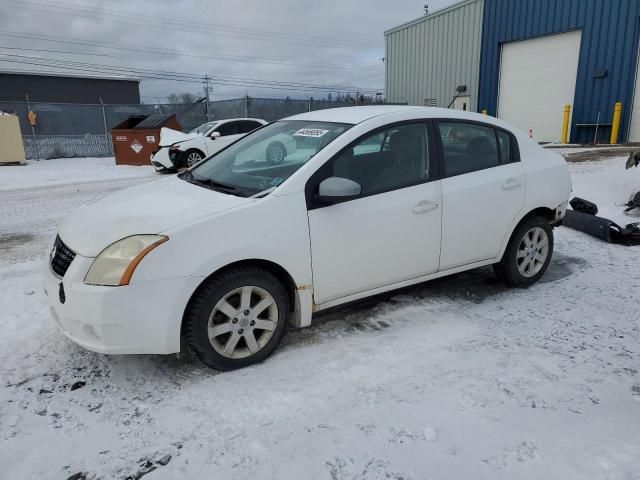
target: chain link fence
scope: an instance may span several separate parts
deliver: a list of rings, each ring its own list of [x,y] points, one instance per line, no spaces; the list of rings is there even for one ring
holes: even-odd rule
[[[246,96],[242,98],[190,104],[137,104],[133,105],[67,104],[28,102],[0,102],[0,111],[15,113],[19,119],[27,159],[37,159],[112,156],[113,152],[110,130],[132,115],[175,114],[184,131],[188,131],[210,120],[243,117],[261,118],[268,121],[272,121],[295,114],[316,110],[357,105],[356,101],[339,101],[255,98]],[[37,116],[36,126],[31,126],[28,119],[29,110],[35,112]]]

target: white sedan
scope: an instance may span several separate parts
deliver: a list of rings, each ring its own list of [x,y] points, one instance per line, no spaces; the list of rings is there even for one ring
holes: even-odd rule
[[[563,220],[572,186],[564,158],[541,148],[525,134],[494,118],[453,110],[400,106],[374,106],[315,111],[275,122],[256,131],[184,173],[125,190],[78,209],[60,227],[44,270],[45,287],[56,323],[69,338],[88,349],[105,353],[174,353],[185,343],[205,364],[224,371],[261,361],[274,351],[290,327],[308,327],[315,312],[380,293],[486,265],[494,265],[496,274],[509,285],[525,288],[540,279],[550,262],[554,245],[553,228]],[[287,139],[288,153],[280,163],[264,162],[273,139]]]
[[[234,118],[209,122],[199,126],[187,134],[166,128],[161,129],[159,148],[150,158],[151,163],[157,171],[174,171],[179,168],[184,168],[192,166],[209,156],[221,150],[250,132],[267,124],[266,120],[250,118]],[[282,149],[280,145],[272,146],[271,156],[275,158],[282,155]]]

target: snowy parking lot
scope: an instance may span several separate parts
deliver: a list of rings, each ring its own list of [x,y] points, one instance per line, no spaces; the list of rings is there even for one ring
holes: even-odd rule
[[[167,479],[179,478],[336,479],[640,479],[640,249],[607,244],[563,227],[556,230],[556,251],[543,281],[526,290],[511,290],[496,281],[489,267],[398,291],[318,316],[312,328],[291,332],[275,355],[260,365],[228,373],[215,373],[188,356],[105,356],[82,350],[57,331],[49,316],[39,274],[58,221],[76,207],[114,191],[158,178],[150,167],[113,167],[113,159],[73,159],[31,162],[26,166],[0,168],[0,479],[122,478]],[[623,224],[640,220],[621,213],[630,193],[640,189],[640,168],[625,172],[623,156],[570,164],[575,195],[596,201],[603,216]]]

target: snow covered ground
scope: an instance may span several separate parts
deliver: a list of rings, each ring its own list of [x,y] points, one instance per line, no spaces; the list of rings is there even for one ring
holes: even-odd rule
[[[57,221],[75,207],[117,189],[157,177],[145,169],[109,167],[108,161],[78,159],[0,168],[0,366],[0,478],[15,479],[65,479],[81,471],[102,478],[137,478],[146,472],[145,480],[184,478],[337,479],[640,479],[640,249],[606,244],[565,227],[556,230],[556,254],[542,282],[527,290],[510,290],[494,280],[489,267],[407,289],[318,317],[313,327],[291,333],[275,356],[258,366],[219,375],[189,358],[150,356],[107,357],[82,350],[57,332],[48,314],[38,272]],[[619,213],[632,190],[640,188],[640,170],[624,171],[624,158],[571,165],[576,194],[596,201],[604,214],[623,223],[638,220]],[[78,177],[80,182],[60,184]]]
[[[75,184],[96,181],[137,178],[155,175],[155,171],[152,166],[128,166],[124,165],[116,166],[113,156],[102,158],[66,158],[38,161],[30,160],[21,166],[0,166],[0,191],[20,188],[39,187],[74,183]]]

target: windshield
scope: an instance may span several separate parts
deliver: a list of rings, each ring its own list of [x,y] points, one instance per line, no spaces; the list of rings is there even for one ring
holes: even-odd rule
[[[299,121],[280,121],[268,125],[244,137],[224,150],[213,156],[189,172],[183,179],[203,186],[241,196],[250,196],[278,186],[327,145],[353,125],[323,122]]]
[[[189,133],[194,134],[204,135],[206,132],[215,126],[217,122],[210,122],[203,124],[196,128],[190,131]]]

